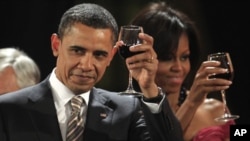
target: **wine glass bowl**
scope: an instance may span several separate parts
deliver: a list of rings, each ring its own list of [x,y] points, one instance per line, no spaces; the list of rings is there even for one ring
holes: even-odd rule
[[[119,47],[118,51],[120,55],[123,59],[125,59],[139,53],[143,53],[141,52],[131,52],[129,49],[130,47],[135,45],[142,44],[142,40],[139,37],[139,33],[143,32],[143,28],[141,26],[131,25],[123,25],[125,26],[121,26],[119,34],[118,40],[123,42],[123,45],[120,47]],[[118,93],[121,95],[136,96],[141,96],[141,93],[134,90],[132,82],[132,77],[129,71],[129,77],[128,86],[126,90],[122,92]]]
[[[232,62],[230,56],[228,52],[216,52],[218,53],[209,54],[208,56],[208,60],[213,60],[221,62],[219,67],[220,67],[224,68],[228,70],[226,73],[218,74],[213,74],[209,76],[210,79],[214,79],[218,78],[230,80],[232,81],[234,76],[234,71]],[[225,90],[221,90],[222,99],[224,106],[224,114],[221,116],[214,119],[217,121],[223,121],[225,122],[231,120],[238,119],[239,117],[239,115],[234,115],[230,114],[229,110],[227,106],[226,98],[225,94]]]
[[[141,26],[129,25],[124,25],[126,26],[121,26],[121,29],[119,35],[119,40],[121,40],[123,41],[123,45],[119,48],[119,54],[125,59],[139,53],[142,53],[140,52],[131,52],[129,49],[129,47],[143,43],[142,42],[142,41],[138,36],[139,33],[143,31]]]
[[[218,74],[211,75],[209,78],[220,78],[230,80],[232,81],[234,76],[234,72],[233,65],[230,58],[229,53],[225,52],[219,52],[212,54],[208,55],[208,59],[211,60],[213,60],[220,61],[221,65],[220,63],[220,67],[224,68],[228,70],[226,73]]]

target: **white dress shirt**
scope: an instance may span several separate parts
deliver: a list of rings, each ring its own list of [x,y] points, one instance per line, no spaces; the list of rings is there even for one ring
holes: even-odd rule
[[[66,136],[67,122],[70,116],[71,107],[70,106],[70,101],[73,96],[75,96],[72,91],[68,88],[57,78],[55,74],[55,69],[57,68],[54,68],[49,79],[50,84],[52,89],[52,94],[54,99],[54,103],[56,108],[58,120],[60,128],[63,141],[66,141]],[[149,108],[152,113],[158,113],[161,111],[161,107],[164,97],[165,99],[165,94],[162,100],[159,104],[146,102],[142,100]],[[84,108],[88,108],[87,107],[89,100],[90,91],[87,92],[79,95],[83,97],[84,101],[85,99],[86,107]],[[83,112],[83,109],[81,109],[81,112]]]
[[[50,77],[49,80],[52,90],[52,94],[54,99],[54,103],[56,108],[58,120],[60,128],[63,141],[66,141],[66,135],[67,123],[68,119],[70,116],[71,106],[70,108],[70,103],[69,103],[72,97],[75,96],[72,91],[65,86],[61,81],[59,81],[55,74],[55,68],[52,72]],[[80,95],[81,96],[82,96],[85,101],[86,105],[88,105],[90,91],[87,92]],[[81,109],[81,113],[83,110],[84,109]],[[88,106],[84,107],[87,108],[87,107]]]

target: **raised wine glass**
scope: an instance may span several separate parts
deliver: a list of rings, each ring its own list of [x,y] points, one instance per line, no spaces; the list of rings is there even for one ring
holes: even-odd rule
[[[142,32],[143,32],[143,28],[141,26],[131,25],[123,25],[125,26],[121,26],[119,34],[119,40],[123,41],[123,45],[120,47],[119,48],[119,53],[122,58],[125,59],[141,52],[130,52],[129,47],[139,44],[142,44],[142,40],[139,38],[138,34]],[[120,95],[137,96],[141,96],[141,93],[134,90],[133,85],[132,83],[133,79],[129,70],[129,78],[128,85],[126,90],[122,92],[120,92]]]
[[[225,68],[229,71],[228,72],[221,74],[219,74],[211,75],[210,78],[221,78],[229,80],[232,80],[234,76],[234,71],[232,62],[230,56],[228,52],[216,52],[218,53],[209,54],[208,56],[208,60],[214,60],[219,61],[221,62],[220,67]],[[239,115],[234,115],[230,114],[229,110],[227,106],[226,98],[225,94],[225,90],[221,90],[222,99],[224,106],[224,114],[221,116],[214,119],[217,121],[222,121],[227,122],[225,121],[233,120],[239,118]]]

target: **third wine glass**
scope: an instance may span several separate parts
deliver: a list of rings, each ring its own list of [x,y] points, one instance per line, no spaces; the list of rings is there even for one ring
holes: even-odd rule
[[[232,80],[234,76],[234,71],[232,62],[230,56],[228,52],[220,52],[216,53],[210,54],[208,56],[208,60],[211,60],[220,61],[220,67],[225,68],[229,71],[227,73],[211,75],[210,78],[220,78],[230,80]],[[239,116],[238,115],[234,115],[230,114],[230,113],[227,106],[226,98],[225,94],[225,90],[221,90],[222,100],[224,104],[224,114],[221,116],[215,119],[217,121],[226,121],[233,120],[239,118]]]

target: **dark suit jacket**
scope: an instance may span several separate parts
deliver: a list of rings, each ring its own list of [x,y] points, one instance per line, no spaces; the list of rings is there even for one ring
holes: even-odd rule
[[[152,140],[157,141],[166,140],[170,141],[171,140],[175,141],[182,140],[182,133],[180,125],[171,111],[166,100],[163,106],[163,112],[156,114],[151,114],[149,110],[139,99],[125,96],[120,96],[115,93],[110,92],[97,88],[93,88],[91,91],[84,134],[84,141],[141,141]],[[48,78],[39,84],[34,86],[0,96],[0,141],[62,141],[62,139],[51,90],[48,79]]]

